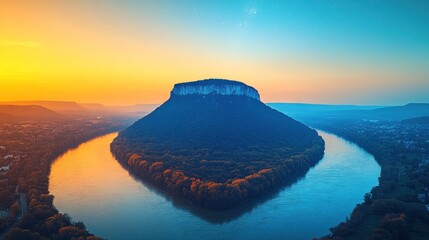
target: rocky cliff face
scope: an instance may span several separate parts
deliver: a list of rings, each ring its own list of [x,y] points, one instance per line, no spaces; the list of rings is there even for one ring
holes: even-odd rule
[[[260,101],[260,97],[258,91],[252,87],[240,82],[220,79],[209,79],[207,80],[203,80],[191,82],[176,84],[171,92],[171,96],[196,95],[240,95],[249,97]]]

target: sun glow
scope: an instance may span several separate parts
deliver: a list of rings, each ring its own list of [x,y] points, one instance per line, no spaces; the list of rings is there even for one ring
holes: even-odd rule
[[[176,7],[160,2],[143,3],[135,1],[28,1],[24,0],[0,2],[0,87],[3,91],[0,101],[27,100],[66,100],[84,102],[98,102],[115,105],[143,103],[160,103],[168,97],[168,91],[174,83],[216,77],[241,80],[260,90],[263,101],[370,103],[384,103],[394,99],[398,92],[412,82],[414,87],[410,90],[422,100],[426,100],[422,89],[429,90],[426,82],[429,76],[428,46],[421,43],[429,37],[422,29],[428,29],[427,21],[413,22],[428,15],[408,16],[405,11],[393,16],[406,22],[394,27],[392,15],[381,3],[377,6],[384,10],[370,28],[364,27],[368,18],[374,18],[377,14],[342,4],[330,8],[313,3],[314,12],[305,11],[300,4],[296,3],[285,6],[272,2],[240,1],[225,9],[225,2],[215,5],[186,1]],[[317,12],[334,11],[344,22],[318,16]],[[409,35],[404,34],[391,41],[392,34],[407,30]],[[351,9],[361,11],[362,16],[346,15]],[[319,26],[312,26],[309,22],[317,22]],[[369,92],[369,96],[362,96],[361,92]],[[409,95],[396,101],[405,101]]]

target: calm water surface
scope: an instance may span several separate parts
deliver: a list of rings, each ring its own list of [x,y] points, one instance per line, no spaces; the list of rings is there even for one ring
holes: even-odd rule
[[[325,157],[298,182],[266,197],[246,203],[233,211],[216,212],[204,210],[176,199],[132,177],[115,159],[110,153],[109,145],[118,133],[110,134],[85,143],[61,156],[53,164],[50,177],[50,191],[55,197],[54,204],[62,212],[68,213],[76,221],[83,221],[91,233],[110,239],[308,239],[328,234],[329,228],[344,220],[349,215],[356,204],[362,202],[364,194],[377,184],[380,168],[372,156],[357,146],[334,135],[318,131],[326,143]]]

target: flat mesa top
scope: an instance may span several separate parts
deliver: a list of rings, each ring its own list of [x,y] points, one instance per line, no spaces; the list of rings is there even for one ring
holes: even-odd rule
[[[212,78],[210,79],[206,79],[188,82],[178,83],[174,85],[177,86],[182,86],[187,85],[191,86],[204,85],[239,85],[248,87],[254,89],[254,88],[247,85],[242,82],[233,80],[223,79]]]
[[[214,95],[212,94],[221,95],[241,95],[249,97],[260,101],[260,97],[258,92],[256,89],[241,82],[237,81],[222,79],[205,79],[196,81],[175,84],[173,90],[171,91],[171,95]]]

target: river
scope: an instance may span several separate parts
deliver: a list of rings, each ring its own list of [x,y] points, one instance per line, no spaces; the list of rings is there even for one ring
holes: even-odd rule
[[[60,157],[53,163],[50,176],[50,192],[55,196],[54,204],[61,212],[68,213],[74,221],[83,221],[90,232],[108,239],[229,239],[309,239],[329,234],[329,228],[345,220],[357,203],[362,202],[364,194],[377,184],[380,168],[372,156],[356,145],[334,135],[319,131],[326,143],[325,157],[301,179],[290,186],[256,200],[250,201],[233,210],[217,212],[201,209],[174,197],[134,178],[115,159],[110,152],[109,145],[118,133],[106,135],[82,144],[77,148],[69,151]]]

